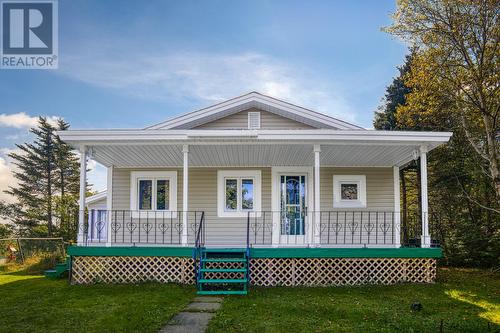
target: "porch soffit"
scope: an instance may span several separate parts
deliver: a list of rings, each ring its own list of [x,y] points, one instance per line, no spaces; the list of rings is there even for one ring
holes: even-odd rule
[[[254,144],[238,145],[234,144],[226,145],[215,145],[206,144],[189,146],[189,167],[258,167],[281,166],[314,166],[313,144],[270,144],[266,145]],[[412,160],[414,151],[418,149],[418,145],[321,145],[321,166],[358,167],[384,167],[401,166]],[[91,147],[91,158],[106,166],[113,166],[121,168],[145,168],[182,167],[183,163],[182,144],[172,145],[103,145]]]

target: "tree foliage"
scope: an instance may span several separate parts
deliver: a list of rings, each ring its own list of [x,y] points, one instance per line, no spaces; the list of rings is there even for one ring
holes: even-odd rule
[[[386,30],[418,46],[421,52],[415,61],[415,71],[409,81],[411,86],[419,88],[415,91],[413,103],[408,103],[408,108],[414,109],[405,120],[410,121],[412,116],[424,118],[426,113],[439,117],[451,113],[455,119],[459,121],[460,127],[477,156],[485,161],[498,201],[500,197],[499,143],[500,133],[499,113],[500,109],[500,24],[499,20],[500,6],[497,0],[399,0],[397,10],[394,16],[394,24]],[[439,110],[445,110],[444,114]]]
[[[399,125],[396,121],[396,111],[399,106],[406,104],[406,96],[411,92],[411,88],[405,84],[405,76],[409,73],[411,61],[416,50],[414,49],[405,57],[405,61],[402,66],[398,67],[399,75],[393,79],[393,81],[386,89],[386,93],[383,99],[383,103],[375,114],[375,118],[373,124],[375,129],[382,130],[389,130],[400,129]]]
[[[62,235],[62,228],[69,227],[69,218],[77,208],[77,203],[79,192],[79,159],[72,151],[71,147],[63,142],[56,134],[56,130],[64,130],[70,126],[60,118],[55,126],[49,123],[45,117],[39,117],[38,126],[29,130],[35,137],[33,142],[16,145],[19,151],[9,154],[18,169],[12,173],[18,182],[17,186],[11,187],[5,192],[12,195],[17,203],[9,205],[2,203],[2,216],[11,220],[16,225],[19,236],[47,236]]]
[[[403,103],[398,103],[394,115],[395,129],[452,131],[453,135],[449,143],[432,151],[429,156],[429,198],[434,226],[434,237],[441,239],[444,252],[449,264],[475,266],[493,266],[499,264],[500,243],[500,215],[498,165],[499,137],[498,111],[500,107],[498,54],[499,32],[498,18],[499,10],[498,2],[490,1],[454,0],[400,0],[394,18],[394,24],[386,30],[410,42],[413,50],[408,69],[401,77],[406,90]],[[417,183],[410,177],[407,182],[410,187],[408,194],[410,203],[415,201]],[[392,108],[385,107],[385,112],[393,112]],[[410,210],[419,208],[414,206]]]

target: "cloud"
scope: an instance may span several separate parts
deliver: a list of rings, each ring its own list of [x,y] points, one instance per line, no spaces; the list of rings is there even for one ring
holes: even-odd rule
[[[9,203],[15,203],[15,198],[8,194],[4,193],[4,191],[9,189],[10,186],[15,187],[17,184],[17,180],[13,175],[13,171],[17,170],[17,166],[12,163],[10,159],[7,155],[12,152],[20,153],[21,151],[19,149],[1,148],[0,151],[1,154],[5,155],[5,157],[0,156],[0,199]]]
[[[29,128],[36,127],[38,123],[38,117],[33,117],[29,115],[24,112],[18,112],[20,113],[8,114],[0,114],[0,127],[23,128]],[[55,125],[58,117],[54,116],[50,116],[46,118],[50,124]]]
[[[68,55],[60,71],[63,75],[92,85],[117,90],[124,94],[151,100],[165,101],[174,98],[189,100],[195,99],[205,103],[214,103],[252,91],[257,91],[269,95],[350,121],[355,121],[355,113],[341,93],[341,89],[331,82],[322,81],[316,74],[304,70],[299,66],[277,60],[265,54],[251,52],[235,54],[226,54],[191,52],[180,52],[154,56],[138,54],[131,55],[125,58],[111,56],[119,52],[105,52],[100,55],[94,55],[91,62],[82,56]]]

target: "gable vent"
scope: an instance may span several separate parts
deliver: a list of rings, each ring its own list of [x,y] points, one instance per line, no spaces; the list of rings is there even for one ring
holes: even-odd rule
[[[248,129],[260,129],[261,127],[261,123],[260,112],[248,112]]]

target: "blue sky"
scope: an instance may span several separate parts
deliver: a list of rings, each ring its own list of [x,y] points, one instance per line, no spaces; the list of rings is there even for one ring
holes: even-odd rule
[[[27,129],[38,115],[63,117],[75,128],[140,128],[195,109],[254,90],[273,96],[368,127],[372,126],[373,114],[407,50],[403,44],[379,29],[391,23],[390,15],[395,9],[395,1],[146,1],[59,0],[59,70],[0,70],[0,191],[14,183],[9,171],[14,167],[6,155],[16,144],[30,139]],[[102,189],[105,184],[104,168],[97,167],[89,176],[96,189]]]

